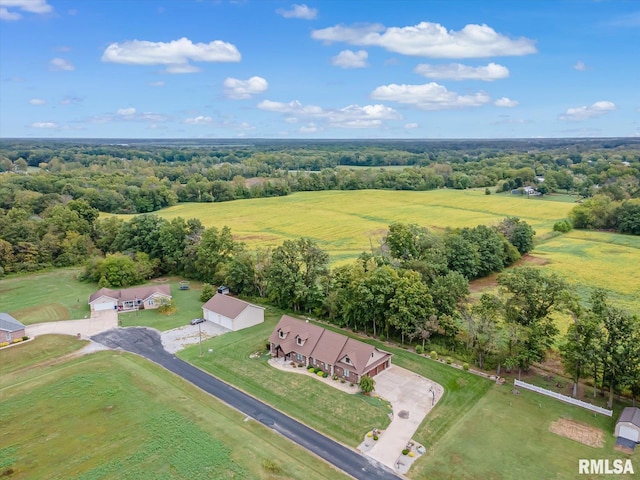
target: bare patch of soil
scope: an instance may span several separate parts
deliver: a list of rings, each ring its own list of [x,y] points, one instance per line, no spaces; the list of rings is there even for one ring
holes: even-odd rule
[[[531,255],[530,254],[526,254],[520,258],[514,265],[515,266],[531,265],[532,266],[542,266],[551,263],[548,259]]]
[[[469,287],[470,293],[479,293],[487,289],[494,288],[498,286],[496,278],[498,274],[492,274],[492,275],[474,280],[469,283]]]
[[[604,433],[602,430],[573,420],[562,418],[550,424],[549,430],[552,432],[591,447],[598,448],[602,448],[604,445]]]

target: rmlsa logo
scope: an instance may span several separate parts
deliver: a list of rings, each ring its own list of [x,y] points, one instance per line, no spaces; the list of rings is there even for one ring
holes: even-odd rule
[[[617,459],[613,460],[603,459],[579,459],[579,474],[588,474],[592,475],[603,474],[614,474],[618,475],[625,474],[634,474],[633,466],[630,459],[625,460]]]

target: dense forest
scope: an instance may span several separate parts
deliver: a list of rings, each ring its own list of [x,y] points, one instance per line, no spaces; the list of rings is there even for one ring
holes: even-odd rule
[[[134,285],[163,274],[175,274],[216,285],[227,284],[234,293],[262,298],[284,309],[311,314],[348,328],[377,336],[418,343],[416,349],[434,348],[454,354],[481,368],[526,369],[543,359],[560,334],[551,315],[561,311],[575,319],[560,348],[565,367],[576,382],[589,376],[596,386],[640,395],[640,321],[612,305],[603,291],[595,290],[588,305],[581,303],[572,287],[556,275],[526,266],[502,271],[532,249],[535,232],[525,221],[509,216],[497,225],[433,232],[417,224],[390,224],[381,244],[349,264],[331,269],[328,254],[310,239],[288,240],[276,248],[251,251],[226,227],[205,229],[199,220],[178,218],[168,221],[150,212],[181,202],[210,202],[289,194],[294,191],[367,188],[409,190],[484,187],[487,194],[533,187],[538,193],[569,192],[581,197],[569,218],[557,224],[557,229],[594,228],[640,234],[640,140],[567,140],[480,142],[259,142],[241,145],[227,143],[187,145],[144,143],[122,145],[85,142],[3,141],[0,150],[0,275],[60,266],[84,265],[83,278],[108,287]],[[498,272],[499,292],[468,302],[469,281]],[[125,222],[116,217],[99,218],[100,212],[145,213]]]

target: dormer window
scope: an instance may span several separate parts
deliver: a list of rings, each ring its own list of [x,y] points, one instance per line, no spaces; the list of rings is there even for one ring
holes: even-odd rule
[[[282,330],[279,330],[279,338],[283,339],[287,336],[286,335]]]
[[[296,342],[298,346],[303,346],[304,344],[304,340],[299,336],[297,337],[296,338]]]

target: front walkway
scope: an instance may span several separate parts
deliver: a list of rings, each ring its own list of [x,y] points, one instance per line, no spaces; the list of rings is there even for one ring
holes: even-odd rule
[[[48,334],[62,334],[75,336],[79,335],[83,338],[87,338],[91,336],[116,327],[118,326],[118,318],[117,314],[113,309],[100,312],[92,312],[91,317],[87,319],[49,322],[39,323],[26,326],[25,332],[27,336],[32,337]]]
[[[333,380],[331,376],[324,378],[308,371],[307,367],[294,367],[290,361],[286,361],[282,358],[272,358],[267,361],[271,366],[290,373],[295,373],[307,375],[332,387],[351,394],[356,394],[359,390],[357,385],[350,386],[352,385],[346,382],[342,383],[338,380]],[[293,362],[295,366],[298,363]]]
[[[444,389],[438,384],[413,372],[392,364],[391,368],[387,369],[375,376],[375,393],[381,397],[391,402],[393,409],[393,420],[374,445],[366,454],[397,472],[404,473],[396,463],[406,445],[411,439],[425,417],[441,397]]]

